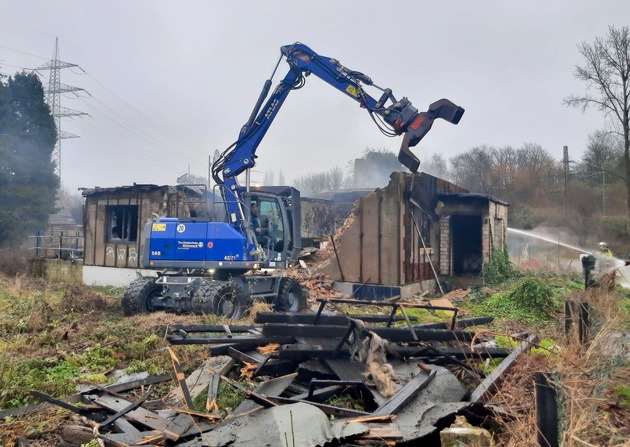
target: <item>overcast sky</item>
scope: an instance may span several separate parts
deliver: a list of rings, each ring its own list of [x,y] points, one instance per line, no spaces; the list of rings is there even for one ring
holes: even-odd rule
[[[82,87],[88,93],[66,94],[61,106],[89,113],[89,117],[63,118],[61,129],[81,137],[62,141],[62,182],[67,189],[129,185],[135,183],[171,184],[190,169],[193,174],[207,176],[208,156],[231,145],[250,113],[265,80],[269,77],[280,55],[279,47],[300,40],[319,54],[335,58],[345,66],[369,75],[380,87],[390,87],[397,97],[407,96],[420,111],[439,98],[447,98],[467,110],[458,126],[439,121],[414,152],[421,157],[440,152],[446,159],[480,145],[520,147],[525,142],[538,143],[560,161],[564,144],[569,146],[571,160],[579,160],[590,134],[605,125],[599,112],[566,108],[561,102],[568,94],[584,92],[585,86],[573,78],[574,66],[582,62],[576,45],[606,34],[609,25],[627,26],[630,21],[630,0],[454,1],[262,1],[121,1],[18,0],[3,2],[0,20],[0,73],[8,75],[45,64],[52,58],[55,38],[59,38],[60,60],[78,65],[86,72],[69,68],[61,71],[61,83]],[[347,165],[348,161],[361,156],[367,147],[398,150],[402,138],[385,138],[358,104],[312,75],[303,89],[291,93],[258,150],[257,179],[266,171],[282,171],[287,181],[304,174]],[[283,61],[273,84],[287,72]],[[43,71],[41,80],[47,85],[48,73]]]

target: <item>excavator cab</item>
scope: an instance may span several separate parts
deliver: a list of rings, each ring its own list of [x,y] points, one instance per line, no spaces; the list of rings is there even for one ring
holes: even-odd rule
[[[290,262],[297,261],[301,246],[300,204],[299,191],[290,187],[275,186],[277,187],[253,187],[251,191],[243,194],[245,217],[256,243],[264,253],[262,267],[273,268],[286,268]]]

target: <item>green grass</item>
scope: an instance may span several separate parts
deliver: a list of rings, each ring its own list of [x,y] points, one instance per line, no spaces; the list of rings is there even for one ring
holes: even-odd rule
[[[630,409],[630,385],[623,385],[625,386],[620,386],[613,388],[620,402],[621,407],[626,409]]]

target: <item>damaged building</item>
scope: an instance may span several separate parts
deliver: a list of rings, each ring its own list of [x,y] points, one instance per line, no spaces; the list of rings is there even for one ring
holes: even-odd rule
[[[135,277],[139,264],[140,247],[144,223],[150,221],[155,217],[201,218],[208,219],[205,188],[182,186],[134,185],[130,186],[87,189],[83,190],[84,203],[84,229],[85,245],[83,273],[84,284],[126,286]]]
[[[323,266],[321,271],[337,281],[339,290],[361,298],[370,299],[399,295],[406,298],[424,290],[432,289],[437,278],[444,277],[460,280],[479,275],[493,248],[503,250],[508,216],[508,204],[488,195],[474,194],[456,185],[425,173],[415,174],[394,172],[387,186],[359,199],[337,238],[335,253]]]

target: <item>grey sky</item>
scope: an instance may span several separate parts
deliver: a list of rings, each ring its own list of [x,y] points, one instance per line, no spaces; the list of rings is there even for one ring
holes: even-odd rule
[[[89,113],[91,117],[64,119],[61,128],[82,138],[62,141],[62,170],[64,186],[73,191],[80,186],[116,186],[137,183],[171,184],[191,166],[192,173],[206,176],[208,156],[234,142],[279,56],[279,47],[300,40],[319,54],[336,58],[347,67],[368,74],[379,86],[391,88],[397,97],[407,96],[417,108],[424,111],[431,102],[444,97],[467,109],[458,127],[439,121],[414,152],[421,157],[437,152],[448,158],[478,145],[519,146],[526,142],[538,143],[560,160],[563,145],[569,145],[571,159],[579,159],[590,133],[603,127],[604,120],[598,111],[581,112],[561,105],[565,95],[584,92],[584,85],[573,79],[574,66],[582,62],[576,45],[606,34],[608,25],[626,26],[630,17],[629,0],[589,1],[585,0],[527,1],[328,1],[131,1],[27,0],[4,2],[0,22],[0,73],[7,74],[46,63],[52,56],[55,35],[60,38],[60,59],[78,64],[87,72],[63,70],[60,82],[85,88],[93,97],[66,95],[61,105]],[[364,109],[312,75],[303,89],[291,93],[258,151],[258,178],[267,170],[282,170],[288,182],[297,176],[342,165],[361,155],[366,147],[387,148],[397,152],[401,139],[383,137]],[[275,80],[279,81],[287,69],[283,61]]]

